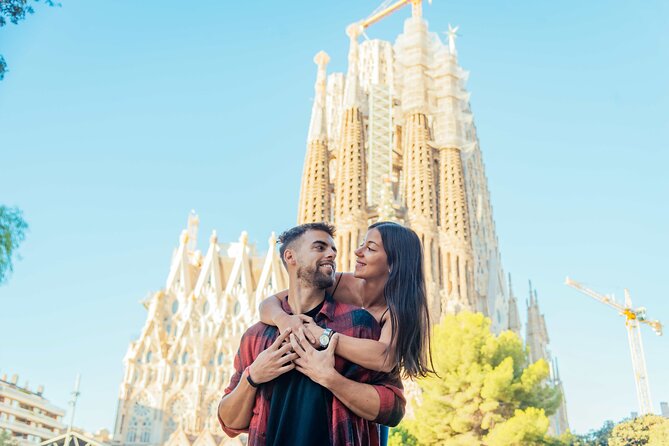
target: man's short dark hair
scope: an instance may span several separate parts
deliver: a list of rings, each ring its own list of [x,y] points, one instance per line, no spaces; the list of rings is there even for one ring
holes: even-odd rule
[[[280,244],[279,250],[282,262],[286,265],[284,258],[284,253],[286,249],[308,231],[313,230],[322,231],[327,233],[333,238],[335,234],[335,227],[329,223],[323,222],[317,222],[315,223],[307,223],[290,228],[279,235],[278,240]]]

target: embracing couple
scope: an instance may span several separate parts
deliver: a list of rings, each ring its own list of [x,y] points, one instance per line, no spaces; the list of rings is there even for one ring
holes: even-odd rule
[[[387,426],[396,426],[404,416],[405,404],[400,374],[411,379],[431,373],[429,346],[430,323],[424,281],[422,248],[418,236],[410,229],[396,223],[382,222],[370,226],[365,238],[355,253],[357,260],[354,273],[335,273],[337,250],[333,239],[335,228],[325,223],[310,223],[291,228],[279,237],[281,258],[289,276],[289,289],[264,300],[260,307],[261,321],[250,327],[243,336],[234,363],[235,371],[218,407],[218,417],[223,430],[232,437],[247,431],[249,446],[318,445],[348,446],[359,445],[380,445],[387,437]]]

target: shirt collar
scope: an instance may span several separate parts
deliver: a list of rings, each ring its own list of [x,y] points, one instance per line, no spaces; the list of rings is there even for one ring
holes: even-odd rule
[[[321,309],[317,315],[315,319],[319,319],[326,318],[333,322],[334,318],[336,306],[336,303],[333,298],[330,294],[326,292],[325,295],[325,300]],[[288,303],[288,295],[285,298],[281,300],[281,306],[284,312],[292,315],[293,312]]]

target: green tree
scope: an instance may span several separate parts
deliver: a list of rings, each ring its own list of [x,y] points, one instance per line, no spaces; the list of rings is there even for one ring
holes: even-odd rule
[[[32,0],[29,4],[29,0],[0,0],[0,27],[4,27],[8,21],[16,25],[21,21],[25,19],[27,15],[35,13],[32,3],[37,3],[41,0]],[[7,71],[7,65],[5,60],[0,54],[0,81],[4,79],[4,76]],[[42,0],[43,3],[49,6],[61,5],[53,0]]]
[[[388,441],[388,446],[418,446],[418,443],[416,439],[408,430],[405,426],[401,425],[391,429],[389,434]]]
[[[8,432],[4,431],[0,431],[0,446],[18,446],[18,443]]]
[[[4,283],[8,278],[9,274],[13,271],[13,258],[15,255],[18,247],[25,237],[25,233],[28,227],[23,217],[21,210],[15,207],[9,207],[0,205],[0,284]]]
[[[490,331],[490,320],[479,313],[462,312],[456,315],[448,315],[433,329],[432,346],[436,374],[418,381],[422,394],[422,403],[415,408],[415,418],[402,423],[421,445],[473,445],[504,446],[521,445],[526,446],[567,444],[561,439],[551,438],[547,433],[549,422],[547,416],[555,412],[561,401],[559,391],[547,383],[549,372],[548,365],[543,359],[528,365],[528,355],[521,339],[511,331],[506,331],[497,336]]]
[[[609,446],[656,446],[669,444],[669,419],[656,415],[644,415],[646,416],[636,418],[626,421],[620,423],[613,428],[608,443]]]
[[[592,430],[586,434],[575,436],[573,443],[573,446],[609,446],[608,440],[615,425],[613,421],[607,420],[599,430]]]

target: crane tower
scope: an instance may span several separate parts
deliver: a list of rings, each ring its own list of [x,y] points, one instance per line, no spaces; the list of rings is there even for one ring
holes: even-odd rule
[[[613,297],[600,294],[567,277],[565,284],[578,290],[600,302],[618,311],[620,315],[624,316],[627,330],[630,350],[640,413],[642,415],[652,413],[652,403],[644,353],[640,329],[640,323],[646,324],[652,328],[657,335],[662,335],[662,324],[656,320],[648,320],[646,314],[646,309],[642,307],[633,308],[629,291],[625,289],[625,301],[623,305],[615,301]]]

